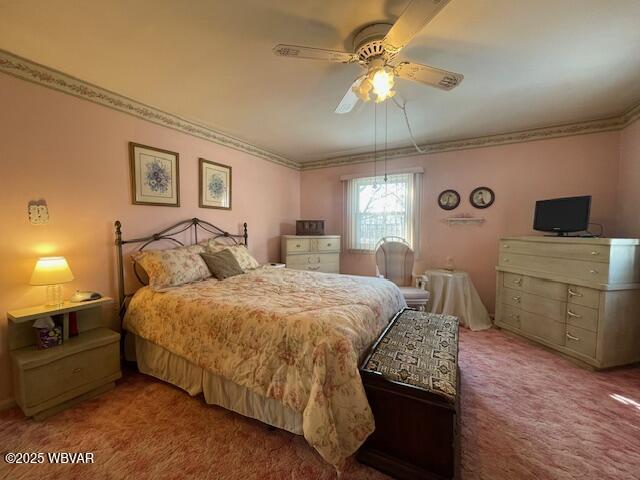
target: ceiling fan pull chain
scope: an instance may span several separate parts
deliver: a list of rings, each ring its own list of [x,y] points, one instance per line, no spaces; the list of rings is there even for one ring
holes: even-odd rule
[[[384,178],[385,184],[387,181],[387,152],[388,148],[387,148],[388,126],[388,102],[389,101],[385,102],[385,140],[384,161]]]
[[[378,104],[374,103],[374,159],[373,157],[374,163],[374,191],[377,187],[377,105]]]

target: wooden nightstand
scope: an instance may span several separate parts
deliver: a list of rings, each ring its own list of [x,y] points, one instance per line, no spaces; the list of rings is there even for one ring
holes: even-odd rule
[[[86,399],[96,396],[114,387],[115,381],[121,377],[120,362],[120,334],[104,327],[101,307],[113,303],[112,298],[104,297],[97,300],[78,303],[65,302],[61,307],[37,306],[8,312],[9,326],[9,347],[11,351],[13,378],[16,402],[27,416],[32,416],[37,420],[45,418]],[[37,318],[63,314],[63,344],[42,350],[37,350],[33,323]],[[77,312],[78,336],[68,338],[68,318],[70,312]]]

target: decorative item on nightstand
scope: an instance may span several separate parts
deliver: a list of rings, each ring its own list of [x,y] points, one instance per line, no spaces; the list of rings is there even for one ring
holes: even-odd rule
[[[38,260],[34,269],[30,282],[31,285],[40,286],[47,286],[47,293],[46,306],[60,306],[63,302],[61,284],[72,281],[74,277],[65,258],[63,257],[43,257]]]

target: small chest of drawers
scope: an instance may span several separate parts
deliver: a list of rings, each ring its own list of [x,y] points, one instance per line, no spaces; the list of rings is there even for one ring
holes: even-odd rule
[[[640,361],[640,241],[633,239],[600,239],[525,237],[513,237],[500,240],[499,263],[497,270],[496,325],[514,332],[599,368],[605,368]]]
[[[120,334],[104,326],[102,307],[112,303],[112,299],[104,297],[100,299],[79,303],[66,302],[58,307],[37,306],[8,312],[9,324],[9,342],[15,398],[16,402],[27,416],[32,416],[36,419],[43,419],[88,398],[98,395],[115,386],[115,381],[121,377],[120,362]],[[61,316],[64,341],[61,345],[42,350],[36,349],[32,324],[37,319],[49,315]],[[78,336],[69,337],[69,316],[72,312],[77,316]]]
[[[281,261],[286,264],[287,268],[302,270],[323,272],[328,273],[339,273],[340,269],[340,236],[324,235],[326,236],[302,236],[284,235],[281,240]]]

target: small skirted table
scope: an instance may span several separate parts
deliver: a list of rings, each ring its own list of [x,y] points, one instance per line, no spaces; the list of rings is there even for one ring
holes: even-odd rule
[[[428,307],[431,313],[436,313],[453,315],[459,318],[459,324],[475,331],[491,328],[492,323],[487,311],[478,294],[467,272],[455,270],[436,269],[425,271],[424,275],[428,277],[427,287],[430,292],[430,301]]]

